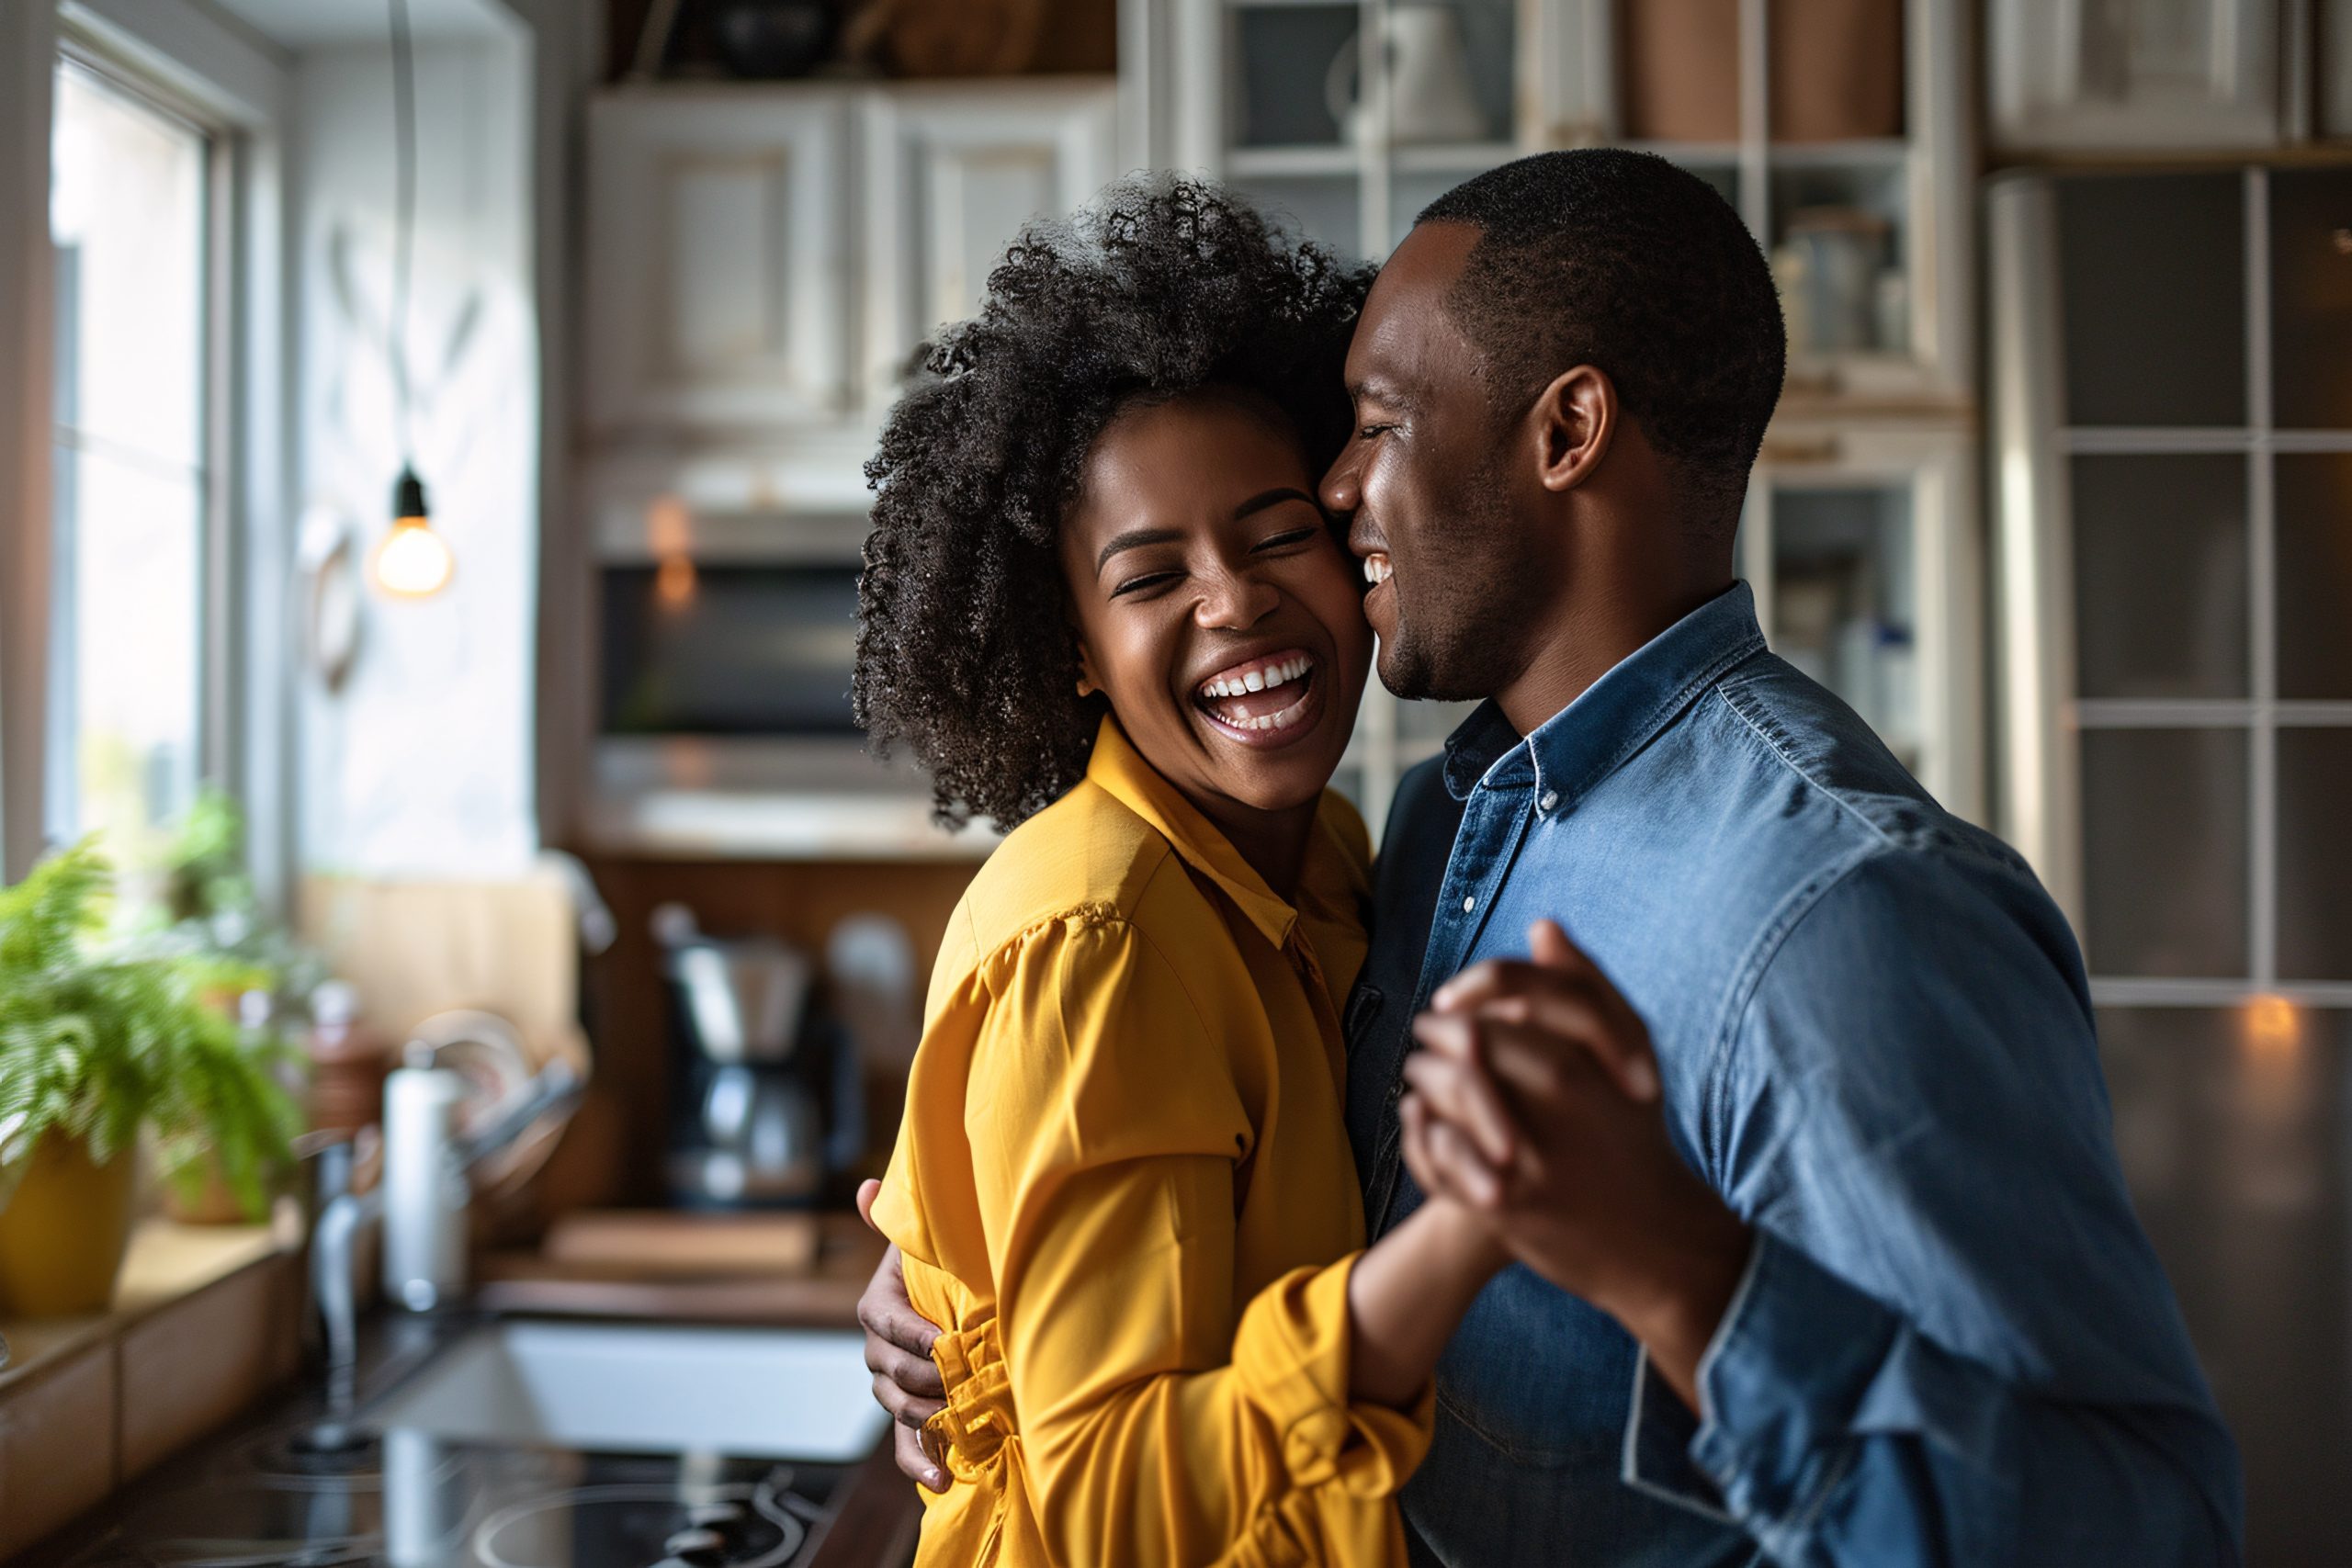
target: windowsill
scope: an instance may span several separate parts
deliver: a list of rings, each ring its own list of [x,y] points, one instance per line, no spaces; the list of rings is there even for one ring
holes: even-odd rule
[[[135,1228],[110,1307],[99,1314],[38,1319],[0,1317],[0,1333],[11,1353],[0,1371],[0,1398],[49,1364],[67,1358],[86,1346],[117,1336],[155,1312],[247,1268],[295,1248],[300,1242],[292,1224],[189,1225],[156,1216],[141,1222]]]

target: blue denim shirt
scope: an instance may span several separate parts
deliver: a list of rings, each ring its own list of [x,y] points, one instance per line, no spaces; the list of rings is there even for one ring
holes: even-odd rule
[[[1849,708],[1767,650],[1744,584],[1687,615],[1523,740],[1488,704],[1399,790],[1378,868],[1374,947],[1350,1008],[1349,1126],[1375,1235],[1421,1201],[1400,1160],[1396,1113],[1408,1022],[1438,982],[1482,957],[1523,954],[1530,923],[1555,917],[1615,981],[1652,1029],[1677,1147],[1758,1235],[1746,1276],[1698,1374],[1707,1419],[1695,1420],[1612,1319],[1515,1266],[1485,1290],[1441,1362],[1437,1438],[1402,1500],[1420,1554],[1460,1568],[1745,1563],[2127,1565],[2235,1562],[2241,1537],[2240,1472],[2164,1275],[2132,1211],[2115,1156],[2083,964],[2064,919],[2012,850],[1940,810]]]

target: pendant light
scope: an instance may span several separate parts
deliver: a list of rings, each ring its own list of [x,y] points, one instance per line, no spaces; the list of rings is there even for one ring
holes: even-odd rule
[[[432,527],[424,485],[414,470],[410,434],[410,389],[405,346],[413,222],[415,164],[413,49],[406,0],[390,0],[395,120],[396,197],[392,295],[389,323],[389,361],[394,382],[402,466],[392,494],[392,527],[370,553],[369,574],[379,592],[398,597],[424,598],[441,592],[454,575],[455,560],[446,542]]]

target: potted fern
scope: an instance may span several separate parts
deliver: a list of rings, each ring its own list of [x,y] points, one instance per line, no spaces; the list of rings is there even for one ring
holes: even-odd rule
[[[252,1039],[204,1000],[240,979],[225,964],[194,956],[141,955],[109,947],[102,939],[114,886],[111,866],[90,840],[49,858],[16,886],[0,890],[0,1307],[37,1316],[101,1310],[110,1298],[130,1229],[135,1154],[142,1129],[152,1131],[163,1175],[181,1187],[201,1186],[216,1170],[251,1213],[260,1213],[268,1174],[287,1161],[300,1108],[277,1076],[283,1050],[269,1039]]]

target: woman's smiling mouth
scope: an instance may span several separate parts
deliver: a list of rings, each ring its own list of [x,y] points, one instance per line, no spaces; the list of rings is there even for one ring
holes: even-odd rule
[[[1261,747],[1283,743],[1306,732],[1319,696],[1319,660],[1303,649],[1294,649],[1237,663],[1216,673],[1194,687],[1193,703],[1219,731],[1247,744]]]

